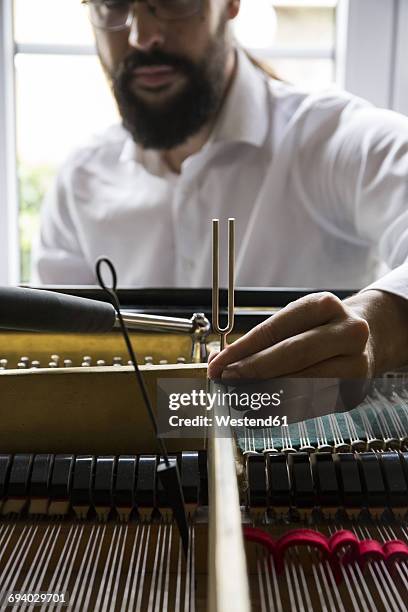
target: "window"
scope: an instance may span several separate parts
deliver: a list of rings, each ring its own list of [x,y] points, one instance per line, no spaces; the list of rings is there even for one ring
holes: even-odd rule
[[[28,282],[32,240],[37,231],[41,202],[59,166],[73,149],[89,139],[92,135],[118,120],[117,112],[95,53],[91,30],[84,7],[76,0],[0,0],[0,90],[7,92],[0,102],[0,213],[5,221],[0,228],[0,282]],[[372,62],[372,55],[389,42],[389,53],[384,55],[388,71],[384,77],[384,89],[390,86],[389,72],[392,61],[399,60],[393,85],[395,92],[395,108],[408,107],[408,94],[403,78],[406,74],[405,58],[407,47],[402,38],[403,29],[399,20],[407,9],[402,0],[338,0],[242,0],[241,16],[235,24],[236,34],[254,55],[269,63],[281,78],[311,89],[321,88],[336,82],[361,95],[378,93],[378,74],[373,78],[367,68],[368,61]],[[363,39],[370,50],[366,59],[361,60],[361,34],[370,19],[370,35]],[[387,26],[389,32],[378,46],[376,32],[373,28],[373,14],[382,33]],[[387,105],[393,107],[392,98],[387,92]],[[14,232],[18,211],[18,233]],[[390,24],[385,26],[385,10]],[[17,249],[20,255],[17,267]]]
[[[26,283],[29,279],[31,244],[38,229],[40,205],[58,167],[73,149],[89,139],[92,135],[118,120],[116,109],[93,49],[93,39],[86,12],[79,1],[67,0],[14,0],[14,29],[17,53],[15,57],[17,140],[19,191],[20,280]],[[259,42],[259,31],[266,11],[267,19],[263,31],[263,48],[253,48],[253,54],[262,56],[275,67],[281,77],[306,86],[316,87],[330,83],[334,78],[334,42],[335,2],[328,0],[320,3],[290,2],[274,2],[274,8],[268,0],[255,0],[258,4],[254,11],[254,0],[247,0],[242,7],[243,24],[237,30],[244,34],[243,42],[251,43],[251,37]],[[248,21],[248,11],[253,20]]]
[[[237,21],[237,30],[244,44],[252,50],[253,54],[266,60],[280,77],[310,90],[323,88],[335,82],[336,0],[318,0],[313,2],[305,0],[258,0],[258,14],[253,10],[254,0],[246,0]],[[264,25],[260,31],[260,24],[270,24],[269,42]],[[273,7],[274,19],[268,19],[268,5]],[[261,14],[260,5],[264,6]]]
[[[92,31],[87,18],[86,11],[79,1],[67,0],[14,0],[14,28],[16,44],[15,70],[16,90],[16,130],[19,188],[20,279],[23,283],[29,281],[31,245],[38,228],[41,202],[59,166],[72,150],[89,140],[92,135],[118,120],[117,112],[93,47]]]

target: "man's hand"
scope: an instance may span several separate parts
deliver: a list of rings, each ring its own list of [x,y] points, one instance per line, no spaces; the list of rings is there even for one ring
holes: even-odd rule
[[[208,372],[210,378],[231,378],[264,379],[287,376],[304,377],[369,378],[385,370],[401,366],[408,361],[408,306],[406,300],[381,291],[371,290],[356,295],[344,301],[327,292],[311,294],[291,303],[219,353],[210,356]]]

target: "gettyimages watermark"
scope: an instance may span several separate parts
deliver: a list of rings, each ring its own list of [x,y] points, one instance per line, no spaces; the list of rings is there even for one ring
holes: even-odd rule
[[[219,428],[228,427],[269,427],[283,425],[287,425],[287,417],[270,414],[269,416],[256,418],[255,413],[262,408],[278,407],[281,403],[280,392],[270,394],[266,392],[246,392],[228,391],[219,387],[211,391],[193,389],[189,392],[171,392],[168,399],[168,408],[175,413],[169,416],[168,422],[171,427],[215,427]],[[185,416],[184,408],[205,410],[205,414]],[[244,411],[253,411],[254,415],[237,416]]]
[[[181,379],[163,378],[158,380],[158,420],[159,436],[166,438],[202,438],[208,436],[210,428],[216,437],[230,437],[232,430],[239,428],[261,430],[287,427],[292,424],[322,416],[351,410],[360,404],[374,386],[383,384],[382,379],[374,381],[358,380],[285,378],[262,381],[247,381],[241,380],[226,384],[221,381],[209,383],[206,379]]]
[[[183,407],[201,407],[208,411],[213,410],[215,406],[239,409],[249,408],[255,411],[264,407],[279,406],[281,402],[280,392],[270,393],[226,391],[221,386],[212,391],[208,391],[193,389],[189,392],[174,392],[169,395],[169,410],[176,411]]]

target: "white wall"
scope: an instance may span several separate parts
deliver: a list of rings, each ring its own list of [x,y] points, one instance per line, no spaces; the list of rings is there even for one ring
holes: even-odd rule
[[[338,45],[338,60],[337,67],[339,84],[347,90],[368,100],[381,107],[389,108],[408,114],[408,39],[407,35],[408,25],[408,0],[340,0],[338,12],[339,17],[337,25]]]

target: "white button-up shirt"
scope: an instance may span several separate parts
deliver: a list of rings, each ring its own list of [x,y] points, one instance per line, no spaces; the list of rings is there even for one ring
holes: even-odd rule
[[[155,151],[146,151],[134,144],[129,134],[120,125],[112,128],[89,147],[74,154],[62,169],[43,207],[41,233],[34,260],[33,282],[51,284],[94,284],[94,263],[99,256],[106,255],[116,264],[120,286],[181,287],[211,286],[211,218],[221,219],[221,260],[227,264],[226,218],[236,217],[236,282],[238,286],[290,286],[324,288],[363,288],[391,269],[375,286],[408,297],[408,118],[390,111],[377,109],[363,100],[335,90],[314,96],[266,76],[239,50],[237,72],[210,139],[200,151],[184,161],[180,176],[170,172]],[[225,285],[227,271],[223,269],[220,277]]]

